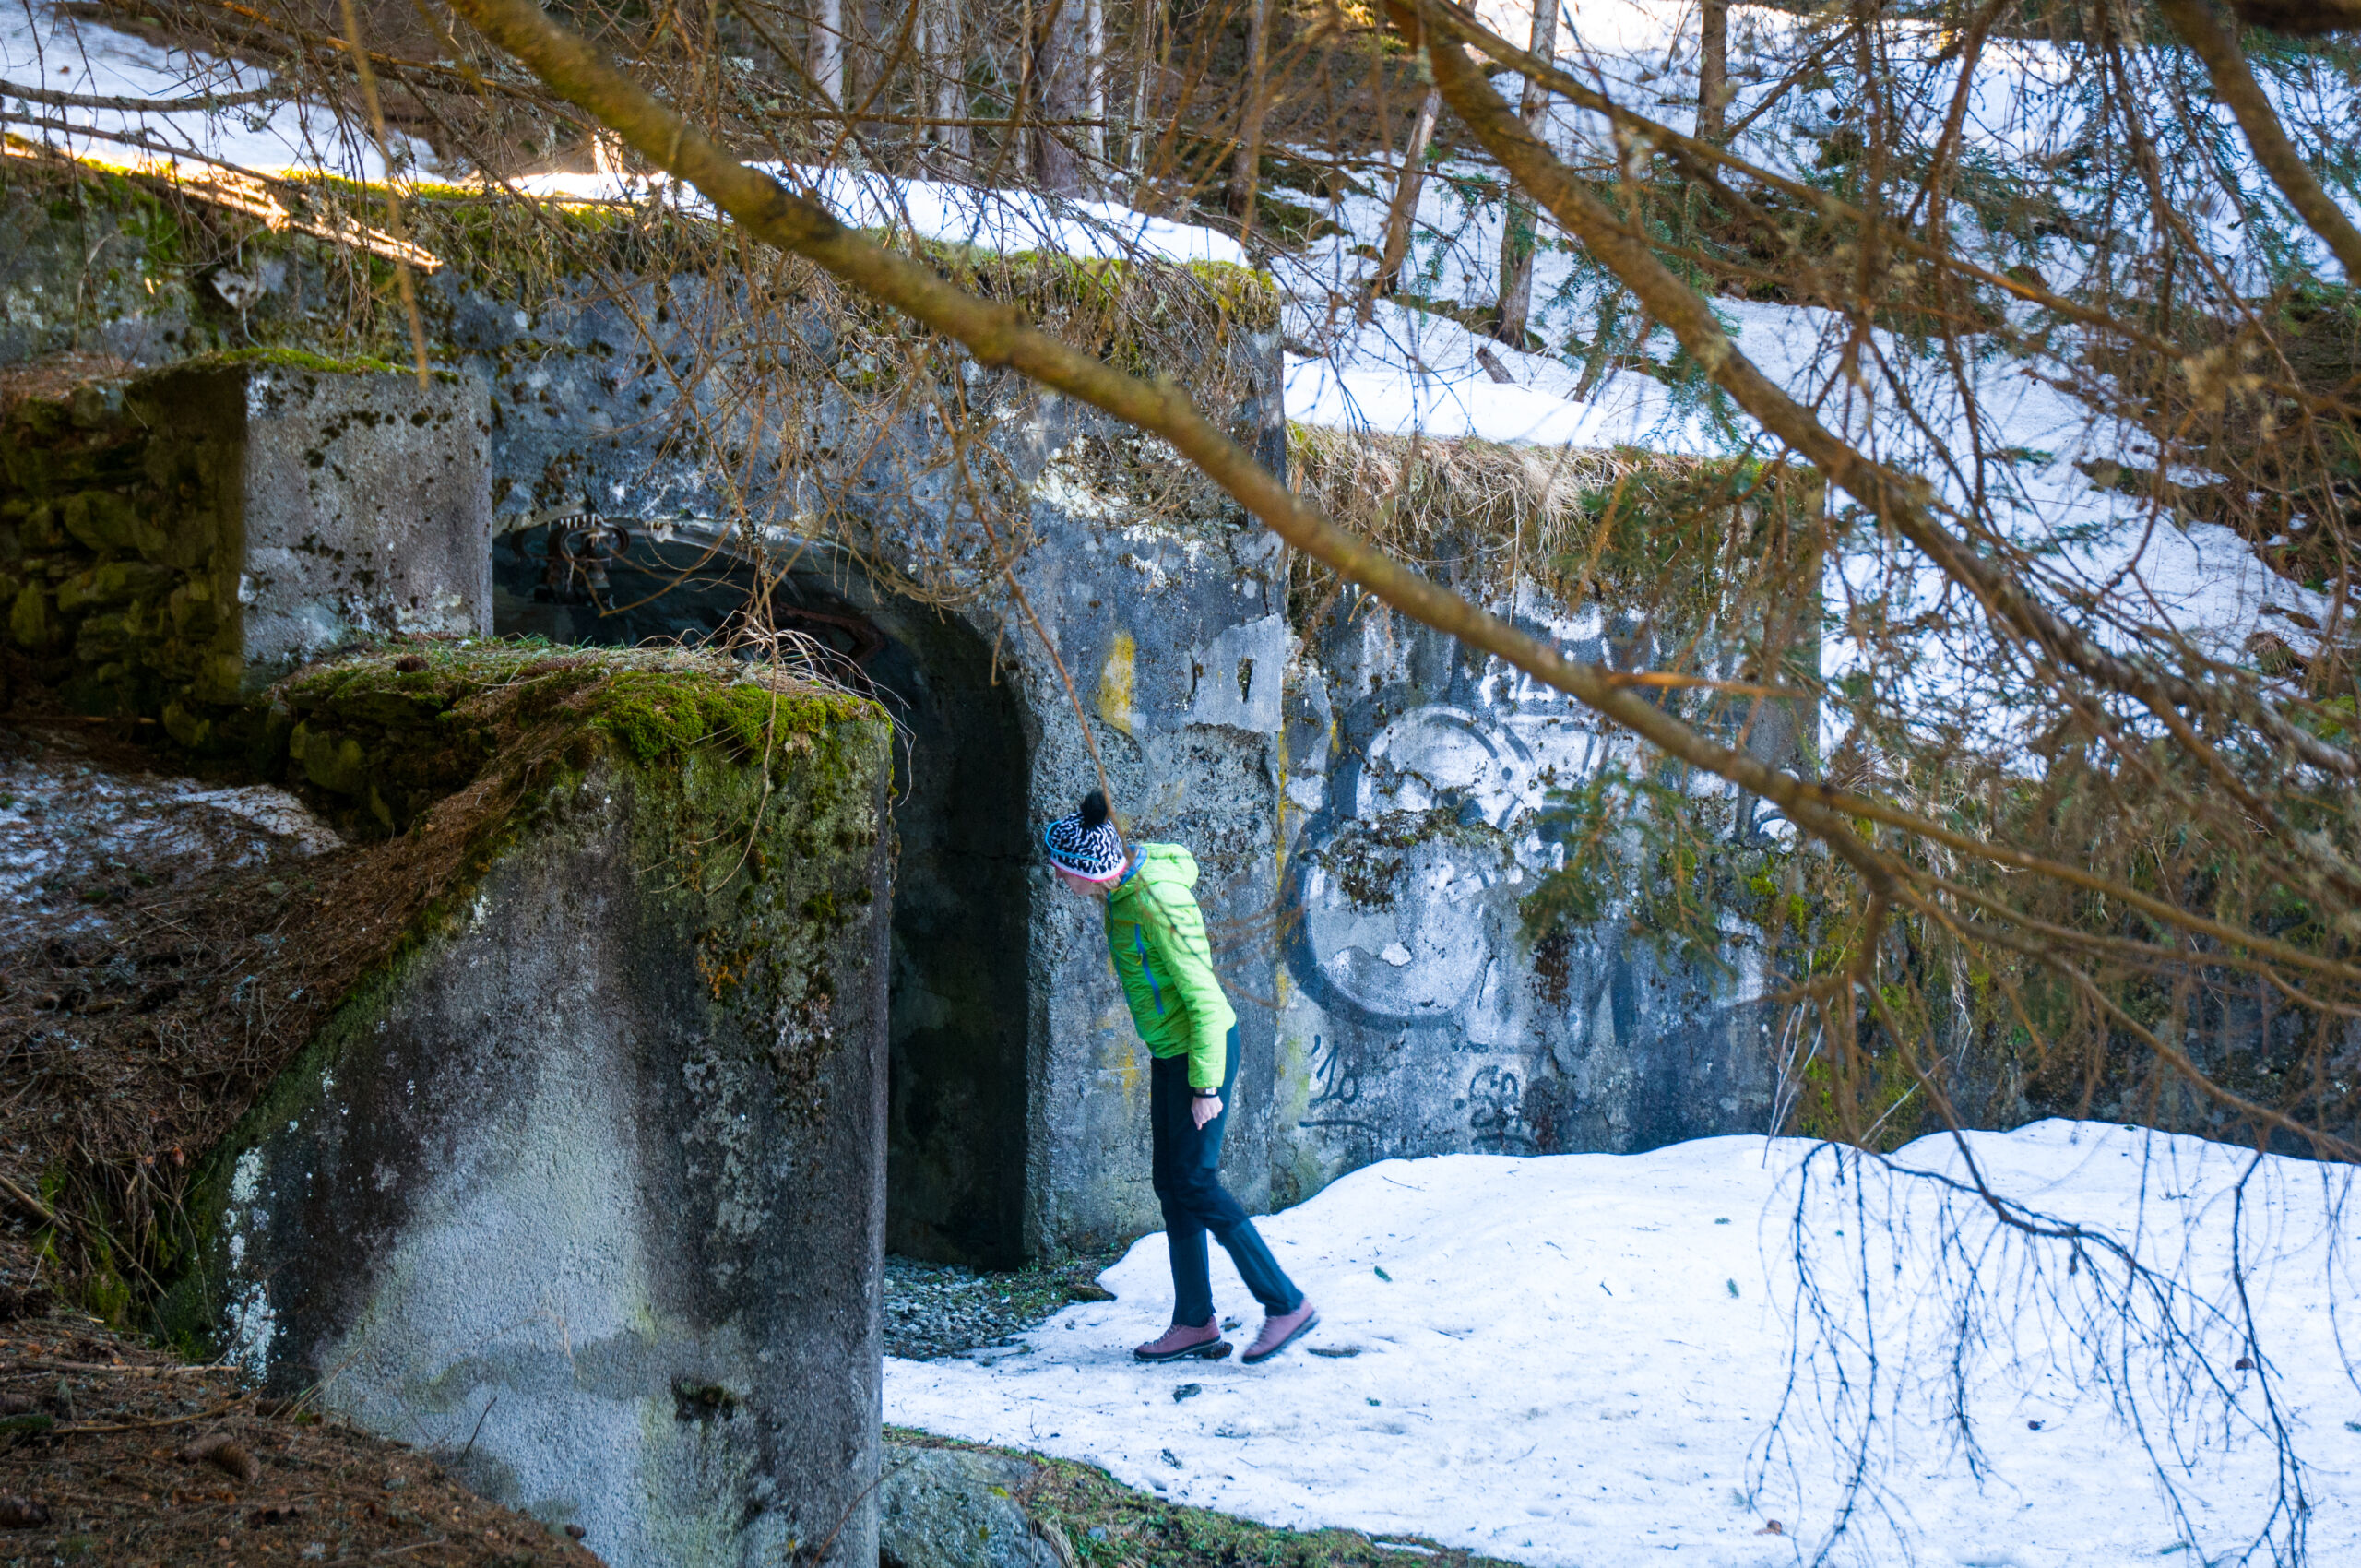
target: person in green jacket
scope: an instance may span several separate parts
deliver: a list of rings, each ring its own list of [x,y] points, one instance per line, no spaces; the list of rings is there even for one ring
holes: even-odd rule
[[[1318,1323],[1316,1311],[1278,1265],[1238,1201],[1221,1184],[1218,1169],[1228,1107],[1239,1064],[1237,1020],[1214,971],[1203,916],[1192,892],[1199,873],[1189,850],[1176,844],[1124,844],[1102,794],[1093,790],[1075,813],[1051,823],[1044,835],[1048,857],[1058,877],[1074,892],[1103,900],[1109,953],[1138,1030],[1151,1054],[1152,1183],[1163,1208],[1175,1295],[1172,1324],[1162,1336],[1134,1348],[1135,1358],[1149,1361],[1227,1356],[1211,1295],[1207,1232],[1219,1241],[1264,1311],[1264,1324],[1242,1360],[1252,1365],[1277,1354]]]

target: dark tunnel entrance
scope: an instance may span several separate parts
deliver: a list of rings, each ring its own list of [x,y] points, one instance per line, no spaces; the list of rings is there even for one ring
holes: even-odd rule
[[[898,720],[895,818],[897,844],[890,978],[887,1250],[910,1257],[990,1268],[1012,1268],[1023,1261],[1028,1070],[1030,875],[1027,745],[1020,706],[1008,682],[993,682],[992,648],[967,626],[908,600],[875,594],[856,572],[815,568],[789,575],[767,606],[771,622],[822,639],[850,661]],[[494,559],[495,629],[504,635],[540,635],[561,643],[632,646],[656,637],[696,645],[725,632],[746,610],[755,579],[746,564],[685,542],[614,540],[594,588],[564,561],[551,573],[548,532],[539,529],[504,540]]]

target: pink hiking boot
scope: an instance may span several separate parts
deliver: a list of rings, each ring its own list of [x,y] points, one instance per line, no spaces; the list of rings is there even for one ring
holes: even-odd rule
[[[1210,1321],[1204,1324],[1192,1326],[1175,1324],[1157,1339],[1133,1348],[1133,1355],[1139,1361],[1164,1362],[1190,1357],[1212,1360],[1225,1359],[1233,1348],[1221,1338],[1216,1321]]]
[[[1241,1358],[1243,1364],[1255,1364],[1277,1355],[1319,1323],[1318,1313],[1307,1298],[1293,1312],[1266,1318],[1253,1343]]]

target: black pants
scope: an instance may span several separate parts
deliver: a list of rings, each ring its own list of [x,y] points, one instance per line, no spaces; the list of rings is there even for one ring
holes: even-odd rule
[[[1200,1129],[1193,1124],[1187,1056],[1151,1059],[1151,1114],[1153,1132],[1153,1185],[1163,1207],[1175,1292],[1174,1324],[1194,1327],[1213,1321],[1207,1232],[1222,1242],[1242,1279],[1269,1315],[1295,1311],[1303,1297],[1279,1266],[1240,1205],[1219,1182],[1219,1160],[1239,1059],[1238,1034],[1233,1027],[1227,1041],[1227,1063],[1222,1087],[1223,1111]]]

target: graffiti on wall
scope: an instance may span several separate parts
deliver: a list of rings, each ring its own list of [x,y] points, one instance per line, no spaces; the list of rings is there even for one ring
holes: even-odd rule
[[[1298,811],[1284,889],[1284,957],[1293,991],[1282,1028],[1298,1039],[1304,1082],[1298,1134],[1323,1165],[1340,1170],[1377,1158],[1457,1150],[1520,1154],[1631,1146],[1746,1121],[1751,1101],[1719,1088],[1738,1067],[1724,1046],[1764,993],[1759,972],[1715,978],[1673,973],[1615,907],[1594,929],[1530,938],[1520,902],[1565,861],[1564,836],[1575,819],[1559,795],[1638,757],[1630,741],[1610,735],[1566,696],[1501,667],[1430,662],[1419,679],[1419,653],[1361,624],[1297,668],[1305,694],[1287,798]],[[1560,646],[1602,636],[1598,625],[1553,624]]]

